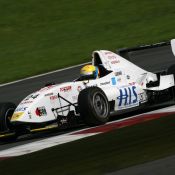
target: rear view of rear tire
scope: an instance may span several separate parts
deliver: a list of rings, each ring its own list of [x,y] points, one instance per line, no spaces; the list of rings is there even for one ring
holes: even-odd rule
[[[10,102],[5,102],[7,103],[0,103],[0,132],[10,132],[13,128],[12,123],[11,125],[10,120],[16,107],[16,105],[15,104]]]
[[[80,114],[82,117],[85,123],[90,126],[105,124],[109,119],[109,105],[108,100],[105,94],[100,88],[96,87],[90,87],[81,91],[78,98],[78,103]]]

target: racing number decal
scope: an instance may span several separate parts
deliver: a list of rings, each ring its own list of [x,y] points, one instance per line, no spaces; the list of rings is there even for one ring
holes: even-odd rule
[[[137,104],[138,100],[138,96],[136,91],[136,87],[135,86],[131,86],[133,87],[129,87],[120,89],[119,88],[120,94],[121,95],[116,98],[119,100],[119,104],[118,105],[119,107],[124,106],[130,106],[130,107],[136,104]]]

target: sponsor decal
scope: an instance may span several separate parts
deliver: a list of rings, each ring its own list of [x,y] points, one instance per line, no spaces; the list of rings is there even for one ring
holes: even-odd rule
[[[103,82],[99,84],[101,85],[105,85],[110,84],[110,81],[106,82]]]
[[[60,88],[60,92],[66,92],[71,91],[72,87],[71,86],[68,86]]]
[[[135,85],[136,83],[137,82],[132,82],[128,84],[132,86]]]
[[[39,92],[46,91],[54,87],[55,87],[55,85],[52,85],[45,87],[39,90]]]
[[[40,116],[38,117],[43,116],[47,116],[47,112],[45,107],[44,106],[36,108],[35,112],[37,116]]]
[[[40,95],[38,94],[32,94],[28,96],[23,100],[26,101],[30,99],[35,99]]]
[[[108,51],[104,52],[106,54],[104,55],[112,54],[112,52]]]
[[[12,116],[11,121],[14,121],[19,119],[24,113],[25,112],[15,112]]]
[[[142,104],[144,102],[147,101],[147,97],[145,93],[140,93],[139,95],[138,93],[139,100]]]
[[[123,107],[121,106],[130,107],[138,105],[138,96],[136,91],[136,87],[134,86],[130,86],[132,87],[128,87],[119,89],[120,95],[116,98],[119,100],[118,107]]]
[[[52,96],[50,96],[50,100],[54,100],[58,99],[58,96],[56,95]]]
[[[53,95],[53,93],[49,93],[44,95],[47,96],[45,97]]]
[[[30,111],[28,111],[29,120],[30,119],[32,119],[32,115]]]
[[[117,82],[121,82],[122,78],[121,80],[121,77],[117,77],[116,80]]]
[[[130,79],[130,76],[128,75],[125,77],[128,79]]]
[[[116,78],[114,77],[111,78],[112,85],[116,85]]]
[[[77,90],[79,93],[82,89],[82,87],[80,86],[79,87],[78,85]]]
[[[65,117],[65,120],[64,118],[60,120],[61,125],[62,124],[64,124],[68,123],[68,121]]]
[[[97,84],[91,85],[87,85],[86,83],[86,87],[97,87]]]
[[[34,101],[25,101],[21,102],[21,104],[29,104],[33,102]]]
[[[114,55],[109,55],[108,58],[110,60],[116,60],[116,56]]]
[[[29,107],[17,107],[15,110],[15,112],[23,112]]]
[[[117,72],[113,73],[116,75],[114,76],[118,76],[122,75],[122,71]]]
[[[117,64],[121,62],[119,60],[115,60],[110,62],[112,63],[110,64]]]

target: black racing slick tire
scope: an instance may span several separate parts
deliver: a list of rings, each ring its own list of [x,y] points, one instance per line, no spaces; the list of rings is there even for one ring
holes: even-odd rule
[[[7,103],[0,103],[0,132],[7,132],[11,131],[13,127],[11,123],[10,122],[11,116],[12,118],[13,113],[16,108],[16,105],[15,104],[10,102],[5,102]]]
[[[78,97],[78,103],[80,115],[83,119],[85,123],[86,124],[90,126],[101,125],[106,123],[109,119],[109,105],[108,100],[105,94],[100,88],[96,87],[90,87],[81,91]]]
[[[171,65],[168,69],[167,72],[168,76],[169,74],[173,74],[175,77],[175,64]]]
[[[168,69],[167,72],[168,76],[169,74],[173,74],[174,76],[174,83],[175,81],[175,64],[171,65]],[[175,86],[171,88],[170,93],[170,94],[173,98],[175,101]]]

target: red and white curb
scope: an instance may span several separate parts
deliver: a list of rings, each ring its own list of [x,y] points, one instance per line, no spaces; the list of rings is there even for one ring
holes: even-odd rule
[[[42,140],[36,141],[22,145],[16,146],[12,148],[7,149],[0,151],[0,160],[3,160],[12,157],[19,156],[31,153],[38,151],[55,146],[70,142],[84,138],[107,132],[128,126],[134,125],[140,123],[151,120],[166,116],[171,114],[175,114],[175,106],[170,106],[172,107],[169,107],[153,111],[146,113],[141,114],[127,118],[115,121],[110,122],[104,125],[85,129],[76,131],[61,135],[48,138]]]

